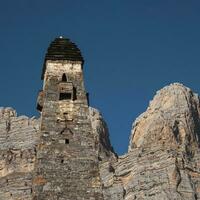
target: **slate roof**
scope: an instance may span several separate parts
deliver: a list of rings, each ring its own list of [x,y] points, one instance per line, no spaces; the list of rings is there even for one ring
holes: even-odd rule
[[[75,43],[71,42],[69,39],[60,37],[61,38],[57,38],[53,41],[51,43],[47,50],[47,54],[46,52],[43,68],[42,75],[42,80],[44,79],[44,75],[46,68],[46,61],[49,60],[62,60],[77,61],[81,61],[83,65],[84,61],[84,60],[81,54],[81,52],[80,50]]]

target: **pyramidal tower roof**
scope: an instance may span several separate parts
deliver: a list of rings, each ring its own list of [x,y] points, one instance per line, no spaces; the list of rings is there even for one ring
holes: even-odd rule
[[[81,54],[81,52],[80,50],[75,43],[72,42],[68,39],[61,36],[59,38],[55,38],[55,40],[53,40],[47,50],[45,57],[43,68],[42,77],[41,77],[43,80],[46,67],[46,61],[49,60],[65,60],[74,61],[78,61],[82,62],[83,65],[84,61],[84,60]]]

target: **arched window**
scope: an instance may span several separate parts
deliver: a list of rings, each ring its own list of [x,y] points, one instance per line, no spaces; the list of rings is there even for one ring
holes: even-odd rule
[[[65,73],[62,75],[62,82],[67,82],[67,77]]]

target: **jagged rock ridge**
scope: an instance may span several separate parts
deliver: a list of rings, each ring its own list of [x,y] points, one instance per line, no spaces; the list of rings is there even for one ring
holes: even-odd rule
[[[133,127],[131,132],[129,150],[127,154],[117,157],[112,148],[109,139],[107,127],[101,115],[96,109],[89,108],[89,116],[92,126],[92,130],[97,142],[99,157],[99,165],[101,182],[103,195],[103,199],[107,200],[109,199],[113,200],[154,199],[186,200],[190,199],[195,200],[200,199],[200,140],[200,103],[198,95],[194,93],[188,88],[179,83],[175,83],[168,86],[159,91],[151,102],[146,112],[139,116],[133,124]],[[16,112],[10,108],[0,108],[0,115],[0,199],[29,200],[33,199],[33,190],[32,182],[34,174],[34,165],[37,158],[36,147],[39,141],[40,135],[39,127],[40,119],[29,118],[24,116],[17,117]]]
[[[39,135],[39,119],[31,118],[31,119],[25,116],[17,116],[16,111],[11,108],[1,108],[0,111],[0,200],[7,200],[11,199],[20,200],[32,200],[32,175],[36,158],[36,144],[38,143]]]
[[[133,147],[148,146],[154,145],[155,140],[158,144],[170,146],[186,148],[189,146],[195,147],[200,145],[200,117],[200,106],[199,99],[198,95],[192,92],[189,88],[185,87],[182,84],[176,83],[163,88],[162,90],[158,91],[152,102],[150,104],[146,112],[139,116],[134,123],[130,141],[129,152]]]
[[[194,93],[188,88],[179,83],[175,83],[168,86],[159,91],[151,102],[146,112],[139,116],[133,124],[130,140],[129,151],[126,155],[120,157],[117,162],[111,164],[115,170],[112,174],[107,172],[108,163],[105,163],[101,169],[102,177],[105,187],[104,194],[106,199],[124,199],[128,200],[139,199],[166,199],[175,200],[200,199],[200,151],[199,147],[200,127],[200,103],[198,95]]]

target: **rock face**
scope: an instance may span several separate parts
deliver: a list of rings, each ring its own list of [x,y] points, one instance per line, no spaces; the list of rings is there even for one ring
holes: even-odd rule
[[[57,38],[50,45],[47,52],[42,73],[43,89],[39,93],[37,101],[37,108],[42,115],[39,119],[17,116],[16,111],[11,108],[0,108],[0,200],[135,200],[140,200],[144,199],[153,200],[200,200],[200,101],[198,95],[193,93],[190,89],[178,83],[169,85],[158,92],[150,104],[146,112],[139,116],[133,124],[128,153],[118,157],[111,146],[107,126],[100,113],[96,109],[89,107],[88,95],[84,87],[83,66],[84,61],[78,47],[68,39]]]
[[[104,199],[124,199],[128,200],[139,199],[168,199],[172,200],[183,199],[200,199],[200,151],[199,147],[200,127],[200,104],[198,95],[193,93],[190,89],[180,84],[176,83],[162,89],[158,92],[149,106],[146,112],[136,119],[133,126],[129,148],[129,152],[125,155],[120,157],[117,162],[112,163],[113,173],[108,173],[108,169],[109,163],[104,163],[101,168],[101,173],[104,186]]]
[[[164,88],[157,93],[146,112],[144,113],[135,121],[131,135],[131,139],[129,149],[129,151],[136,147],[145,147],[154,145],[156,140],[156,145],[160,145],[170,147],[170,146],[175,148],[180,147],[187,151],[188,147],[191,151],[191,147],[194,148],[200,145],[200,106],[199,99],[198,95],[193,93],[189,88],[185,87],[180,84],[176,83],[171,85]]]
[[[11,108],[0,108],[0,176],[0,200],[33,200],[33,194],[35,177],[36,177],[35,173],[36,161],[39,155],[37,151],[37,147],[40,143],[41,134],[40,131],[40,119],[31,118],[31,119],[25,116],[17,116],[16,111]],[[108,130],[106,124],[103,119],[100,113],[95,109],[90,107],[89,110],[88,117],[91,122],[92,126],[92,131],[96,139],[99,153],[99,160],[103,160],[107,161],[116,159],[109,140]],[[41,177],[36,180],[42,184],[43,179]],[[46,185],[44,190],[48,190],[49,185]],[[94,167],[91,167],[91,170],[94,170]],[[77,195],[74,192],[73,195]],[[98,197],[94,199],[100,199]]]
[[[199,140],[200,134],[200,103],[198,95],[194,93],[188,88],[180,84],[176,83],[168,86],[159,91],[151,102],[146,112],[139,116],[133,124],[133,128],[131,132],[129,150],[127,154],[118,157],[114,152],[110,143],[108,131],[107,127],[100,113],[95,108],[89,108],[88,117],[91,122],[92,132],[96,142],[96,149],[98,153],[98,161],[95,166],[98,166],[100,177],[100,190],[103,196],[97,196],[93,199],[116,200],[150,199],[177,200],[196,200],[200,199],[200,144]],[[42,184],[44,180],[42,176],[38,177],[35,173],[37,166],[37,161],[40,155],[37,147],[41,142],[40,119],[30,118],[23,116],[17,116],[16,111],[10,108],[0,108],[0,115],[0,200],[32,200],[34,196],[34,180]],[[68,198],[64,197],[61,199],[76,199],[76,193],[68,194]],[[43,190],[48,191],[51,185],[45,183]],[[57,184],[59,190],[61,182]],[[54,178],[59,182],[59,177]],[[73,171],[68,169],[69,173]],[[52,171],[52,177],[55,172]]]
[[[0,108],[0,200],[7,200],[11,199],[18,200],[32,200],[32,178],[34,166],[36,158],[36,144],[38,143],[39,135],[39,120],[34,118],[29,119],[28,117],[24,116],[17,116],[16,111],[11,108]]]
[[[100,112],[96,109],[90,107],[89,110],[89,114],[92,126],[93,133],[97,139],[97,142],[99,154],[99,159],[100,161],[111,160],[116,160],[116,155],[111,145],[109,138],[109,134],[106,122],[104,120]]]

